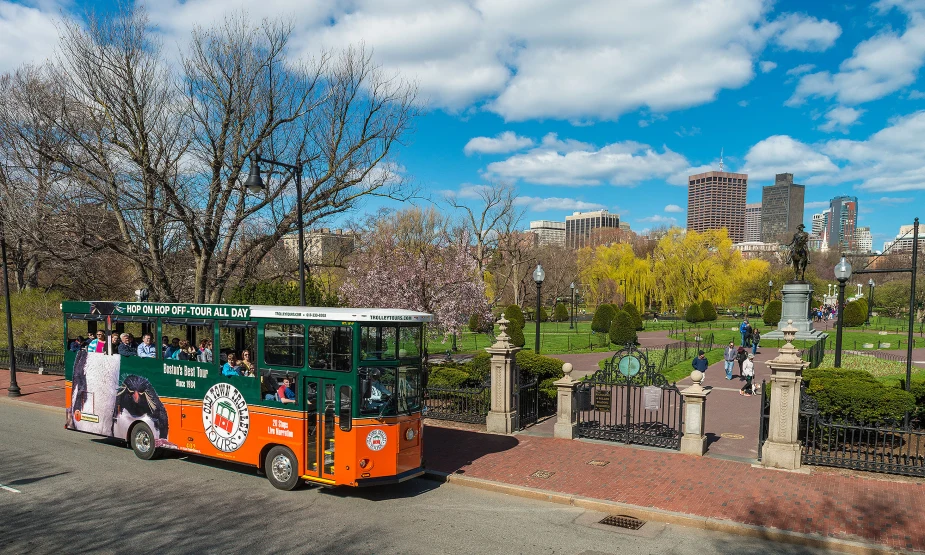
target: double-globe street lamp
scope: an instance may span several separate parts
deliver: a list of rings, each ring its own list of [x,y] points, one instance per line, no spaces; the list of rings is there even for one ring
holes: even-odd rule
[[[540,264],[538,264],[532,275],[537,287],[537,303],[536,314],[535,351],[538,355],[540,352],[540,322],[541,300],[541,287],[545,277],[545,272]]]
[[[575,300],[575,283],[571,282],[570,286],[571,296],[571,306],[570,325],[569,330],[574,329],[574,322]]]
[[[869,287],[868,304],[868,309],[867,318],[865,322],[865,325],[869,326],[872,313],[873,303],[874,301],[873,292],[875,285],[874,281],[871,277],[868,283]]]
[[[298,221],[298,249],[300,305],[305,307],[305,291],[304,236],[302,186],[302,175],[304,167],[301,160],[297,160],[295,165],[288,164],[274,160],[263,158],[257,153],[251,164],[249,174],[244,184],[247,189],[256,194],[264,190],[265,186],[261,177],[259,164],[263,162],[290,170],[294,174],[296,188]]]
[[[839,283],[837,307],[838,315],[836,336],[835,359],[834,367],[841,368],[842,340],[842,335],[844,323],[844,295],[846,283],[850,279],[852,272],[852,267],[843,254],[841,259],[835,267],[834,272],[835,276]]]

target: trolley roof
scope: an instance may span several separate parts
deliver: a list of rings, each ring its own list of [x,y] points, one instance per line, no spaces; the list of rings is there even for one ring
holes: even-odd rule
[[[155,317],[176,318],[200,318],[246,320],[253,318],[273,318],[365,322],[423,323],[433,321],[433,316],[427,313],[401,309],[375,308],[279,306],[254,305],[194,304],[104,301],[65,301],[61,307],[63,312],[73,314]]]

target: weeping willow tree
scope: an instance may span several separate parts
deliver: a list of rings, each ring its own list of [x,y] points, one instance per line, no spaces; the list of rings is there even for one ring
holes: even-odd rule
[[[652,265],[650,258],[637,258],[630,244],[616,243],[611,245],[604,245],[594,248],[590,247],[580,250],[578,254],[581,281],[588,286],[588,301],[592,304],[618,301],[621,296],[624,301],[631,302],[638,307],[645,307],[655,283],[651,270]]]

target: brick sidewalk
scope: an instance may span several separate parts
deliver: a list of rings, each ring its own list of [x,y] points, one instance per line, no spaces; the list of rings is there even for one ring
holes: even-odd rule
[[[526,435],[504,436],[428,425],[425,434],[425,459],[429,469],[507,484],[662,510],[827,537],[875,542],[897,549],[925,551],[925,480],[896,478],[888,475],[845,475],[829,469],[812,468],[812,474],[793,473],[755,468],[751,464],[707,457],[686,456],[676,452],[630,447],[602,442],[572,441]],[[17,378],[23,394],[19,400],[63,408],[63,377],[19,372]],[[0,369],[0,395],[6,396],[10,372]],[[551,473],[547,479],[530,476],[539,470]],[[606,466],[591,466],[589,461],[607,461]]]
[[[564,440],[523,435],[503,436],[431,426],[426,429],[425,455],[428,468],[512,485],[766,527],[833,538],[874,542],[905,550],[925,550],[925,480],[895,480],[842,475],[826,470],[805,474],[755,468],[751,464],[597,442]],[[532,476],[538,470],[552,473],[547,479]],[[591,466],[591,460],[607,462],[606,466]]]

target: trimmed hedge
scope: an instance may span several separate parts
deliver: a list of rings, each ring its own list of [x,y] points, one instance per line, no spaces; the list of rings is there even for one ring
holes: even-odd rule
[[[506,319],[512,322],[517,322],[518,327],[522,330],[525,324],[525,317],[523,311],[520,306],[516,305],[510,305],[504,309],[504,313],[503,313]]]
[[[523,331],[523,327],[516,322],[512,322],[508,327],[507,332],[511,339],[511,343],[516,346],[523,348],[525,345],[525,339]]]
[[[621,346],[631,343],[636,344],[637,338],[635,324],[631,315],[625,311],[621,310],[616,315],[612,322],[609,332],[609,336],[611,343]]]
[[[564,303],[556,303],[553,313],[553,321],[560,322],[569,321],[569,313],[568,309]]]
[[[540,307],[539,318],[540,322],[545,322],[549,320],[548,313],[545,308],[546,307]]]
[[[632,302],[626,302],[621,309],[631,316],[635,327],[635,331],[642,331],[644,328],[642,318],[638,310]]]
[[[767,305],[762,316],[764,323],[769,326],[777,326],[781,319],[782,315],[782,301],[778,300],[772,300]]]
[[[699,304],[694,303],[688,307],[685,316],[685,321],[693,323],[700,322],[704,320],[703,314]]]
[[[803,377],[807,382],[806,392],[815,399],[822,414],[838,420],[850,420],[874,424],[886,421],[897,421],[902,420],[906,412],[915,411],[916,399],[914,395],[901,389],[884,386],[865,371],[828,368],[806,370]]]
[[[714,321],[718,319],[718,315],[712,302],[708,299],[702,301],[700,305],[701,310],[703,317],[703,321]]]
[[[866,306],[866,301],[863,305],[860,301],[851,301],[845,305],[843,318],[845,327],[853,327],[862,325],[866,319],[867,315]]]
[[[594,314],[591,325],[592,331],[599,333],[609,333],[610,327],[615,315],[615,312],[612,305],[606,304],[599,305]]]

